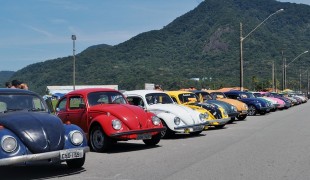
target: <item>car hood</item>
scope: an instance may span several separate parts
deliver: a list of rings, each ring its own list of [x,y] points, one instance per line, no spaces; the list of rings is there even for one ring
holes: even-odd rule
[[[164,113],[171,113],[180,118],[187,124],[192,124],[201,123],[199,116],[200,113],[197,111],[195,111],[188,107],[182,105],[172,104],[153,104],[148,107],[148,110],[155,113],[155,114]]]
[[[22,111],[12,112],[6,113],[0,116],[0,124],[11,131],[20,138],[20,139],[27,147],[33,154],[38,153],[53,151],[63,149],[65,141],[64,132],[64,127],[60,119],[53,115],[46,113]]]
[[[90,107],[90,111],[100,111],[104,113],[107,113],[117,118],[127,125],[131,130],[144,128],[148,126],[147,125],[148,113],[144,111],[145,110],[140,107],[136,106],[127,104],[101,104]]]

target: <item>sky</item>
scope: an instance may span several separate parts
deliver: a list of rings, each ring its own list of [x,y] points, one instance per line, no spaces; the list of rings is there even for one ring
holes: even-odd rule
[[[75,54],[78,54],[90,46],[100,44],[116,45],[125,41],[143,32],[161,29],[178,17],[192,10],[200,4],[203,0],[0,0],[0,71],[16,71],[34,63],[73,55],[73,44],[72,35],[76,35],[75,46]],[[282,2],[300,3],[310,5],[310,0],[278,0]]]

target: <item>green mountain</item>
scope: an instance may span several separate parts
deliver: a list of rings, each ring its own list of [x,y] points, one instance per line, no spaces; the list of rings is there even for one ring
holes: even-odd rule
[[[144,89],[144,83],[153,83],[160,84],[166,89],[177,89],[191,86],[204,87],[215,89],[226,86],[239,86],[240,58],[240,23],[243,23],[243,37],[250,32],[260,23],[270,15],[280,9],[284,9],[284,11],[273,16],[243,41],[244,71],[244,86],[253,89],[271,86],[272,72],[272,62],[275,61],[275,67],[277,87],[281,87],[282,69],[282,58],[287,58],[288,62],[310,47],[310,6],[304,5],[278,2],[274,0],[258,0],[254,1],[244,0],[207,0],[198,5],[195,9],[177,18],[172,22],[160,30],[155,30],[142,33],[123,43],[113,46],[103,44],[90,47],[76,55],[76,85],[114,84],[118,84],[120,89]],[[44,94],[47,85],[72,85],[72,67],[73,57],[69,56],[30,65],[16,72],[11,79],[16,78],[28,83],[30,89]],[[298,88],[300,67],[303,72],[310,62],[306,60],[310,53],[291,64],[287,71],[288,87]],[[200,78],[200,81],[190,80],[192,78]]]

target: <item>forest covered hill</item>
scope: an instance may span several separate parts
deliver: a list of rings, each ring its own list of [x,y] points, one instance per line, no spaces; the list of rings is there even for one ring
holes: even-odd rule
[[[176,19],[161,29],[142,33],[124,42],[114,46],[104,44],[91,46],[80,53],[76,55],[76,85],[87,85],[118,84],[120,89],[132,90],[133,89],[144,89],[144,83],[153,83],[160,84],[166,89],[177,89],[192,86],[215,89],[230,86],[239,86],[240,58],[240,23],[243,24],[243,36],[247,34],[272,13],[284,8],[284,11],[273,16],[243,41],[244,71],[244,86],[251,89],[256,89],[271,86],[272,74],[272,63],[275,62],[275,70],[277,87],[281,87],[282,69],[282,59],[292,60],[299,54],[310,48],[310,6],[306,5],[279,2],[274,0],[208,0],[202,2],[194,9]],[[19,79],[28,83],[31,90],[44,94],[47,86],[56,85],[72,85],[72,55],[29,65],[15,73],[10,79]],[[289,88],[299,87],[299,72],[308,69],[310,52],[290,66],[287,75]],[[190,79],[199,77],[199,81]]]

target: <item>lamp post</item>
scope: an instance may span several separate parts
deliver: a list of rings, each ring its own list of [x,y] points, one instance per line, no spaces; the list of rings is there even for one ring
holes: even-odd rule
[[[287,68],[288,66],[302,55],[308,53],[308,51],[305,51],[303,52],[297,56],[290,62],[287,64],[286,63],[286,59],[284,63],[285,63],[284,68],[284,89],[286,89],[286,84],[287,74],[286,76]]]
[[[240,90],[243,91],[243,41],[259,27],[272,16],[284,10],[285,9],[281,9],[271,14],[259,24],[251,31],[245,36],[243,38],[242,33],[242,24],[240,21]]]
[[[76,35],[72,35],[71,38],[73,41],[73,90],[75,90],[75,45]]]

